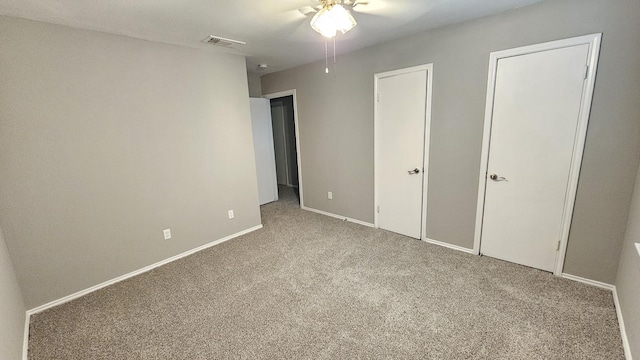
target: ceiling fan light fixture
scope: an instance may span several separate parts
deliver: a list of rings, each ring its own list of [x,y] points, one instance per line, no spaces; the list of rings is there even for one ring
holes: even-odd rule
[[[328,51],[327,38],[333,38],[333,58],[334,70],[336,62],[336,35],[339,30],[343,35],[358,24],[351,14],[342,4],[344,4],[349,7],[353,7],[357,4],[355,0],[319,0],[322,4],[322,8],[315,14],[310,23],[311,27],[320,34],[325,37],[324,45],[325,49],[325,73],[329,74]]]
[[[333,22],[337,30],[341,31],[342,34],[344,34],[353,28],[357,23],[353,16],[340,4],[336,4],[331,7],[330,14],[333,20]]]
[[[331,4],[333,5],[326,6],[316,13],[312,19],[310,24],[313,29],[322,35],[328,38],[334,38],[338,31],[344,34],[353,28],[357,23],[353,16],[340,4]]]
[[[330,13],[330,8],[323,8],[316,13],[312,19],[310,24],[313,29],[324,37],[331,38],[335,36],[337,32],[336,27],[334,24],[333,19]]]

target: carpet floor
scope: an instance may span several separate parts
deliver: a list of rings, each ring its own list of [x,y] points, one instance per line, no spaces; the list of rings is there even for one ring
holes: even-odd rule
[[[263,229],[218,245],[33,316],[30,325],[29,355],[30,359],[98,359],[341,358],[499,359],[625,359],[611,292],[560,278],[541,271],[485,257],[474,256],[394,234],[299,209],[297,199],[291,190],[283,188],[280,201],[262,206]]]

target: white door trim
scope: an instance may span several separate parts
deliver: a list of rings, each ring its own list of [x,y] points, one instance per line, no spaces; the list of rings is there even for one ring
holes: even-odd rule
[[[425,70],[427,73],[426,98],[424,152],[423,157],[423,191],[422,208],[421,231],[421,240],[427,239],[426,234],[426,223],[427,205],[428,183],[429,158],[431,114],[432,98],[432,90],[433,64],[426,64],[417,66],[374,74],[374,79],[374,173],[374,226],[378,229],[378,214],[377,210],[378,198],[378,169],[377,162],[378,156],[377,152],[378,134],[378,104],[377,97],[379,80],[383,78],[408,73]]]
[[[494,98],[495,92],[495,84],[498,60],[504,58],[567,47],[589,44],[588,71],[584,85],[576,135],[564,208],[560,241],[560,248],[558,252],[554,269],[554,275],[561,276],[565,258],[568,239],[583,154],[587,128],[595,82],[595,75],[597,70],[598,58],[602,33],[577,37],[495,52],[490,53],[486,103],[483,138],[479,179],[476,219],[473,250],[475,254],[480,254],[481,235],[484,210],[486,181]]]
[[[296,89],[292,89],[279,92],[263,95],[263,98],[270,99],[278,98],[288,96],[293,96],[294,119],[296,142],[297,165],[298,171],[298,186],[300,202],[300,207],[304,208],[303,194],[302,175],[302,161],[300,144],[299,127],[298,113],[297,102]]]

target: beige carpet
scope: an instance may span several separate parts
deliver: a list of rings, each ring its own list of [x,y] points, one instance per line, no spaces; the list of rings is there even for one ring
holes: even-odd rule
[[[543,272],[485,257],[473,256],[382,231],[301,210],[293,193],[285,189],[280,201],[262,206],[263,229],[219,245],[34,316],[31,320],[29,351],[30,359],[142,359],[305,358],[540,359],[623,359],[623,351],[611,292],[555,277]]]

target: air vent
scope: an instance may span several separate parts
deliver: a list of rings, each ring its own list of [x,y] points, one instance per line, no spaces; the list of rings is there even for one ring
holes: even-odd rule
[[[204,43],[207,43],[218,46],[227,47],[233,47],[233,45],[244,45],[247,43],[245,42],[221,37],[212,35],[211,35],[201,41]]]

